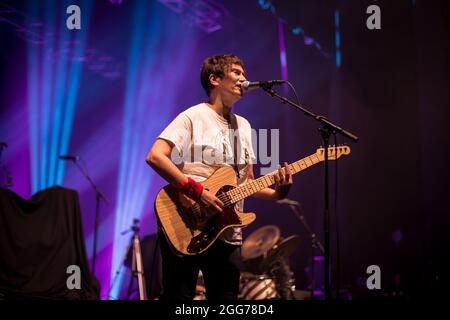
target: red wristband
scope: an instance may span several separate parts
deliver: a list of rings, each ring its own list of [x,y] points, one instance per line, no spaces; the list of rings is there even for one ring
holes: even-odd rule
[[[179,184],[180,190],[181,192],[192,199],[196,201],[200,199],[203,189],[203,185],[190,178],[189,177],[187,182],[183,182]]]

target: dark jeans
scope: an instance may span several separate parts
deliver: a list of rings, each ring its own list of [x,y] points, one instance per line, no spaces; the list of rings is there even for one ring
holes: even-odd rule
[[[212,301],[231,300],[237,300],[239,289],[241,254],[241,247],[223,242],[219,239],[206,251],[200,255],[192,256],[177,256],[170,247],[164,234],[160,231],[158,232],[161,251],[162,263],[162,272],[163,300],[191,300],[195,297],[197,281],[199,270],[202,271],[204,279],[207,299]]]

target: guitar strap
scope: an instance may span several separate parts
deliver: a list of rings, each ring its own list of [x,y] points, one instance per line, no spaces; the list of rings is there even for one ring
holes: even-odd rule
[[[234,113],[230,112],[230,116],[228,120],[228,125],[230,130],[229,131],[229,140],[232,145],[233,149],[234,169],[237,177],[239,180],[240,176],[238,164],[238,150],[240,139],[238,128],[237,119]]]
[[[230,112],[230,114],[227,119],[229,131],[229,140],[231,145],[233,149],[233,162],[234,160],[233,168],[235,171],[237,178],[240,179],[240,176],[238,164],[239,155],[238,152],[238,148],[240,144],[240,138],[238,129],[237,118],[234,113]],[[191,162],[194,162],[195,144],[193,140],[191,142]],[[191,139],[193,139],[193,127],[191,124]],[[245,151],[247,155],[247,150],[245,150]],[[226,157],[224,154],[224,160]],[[203,147],[202,150],[203,152]]]

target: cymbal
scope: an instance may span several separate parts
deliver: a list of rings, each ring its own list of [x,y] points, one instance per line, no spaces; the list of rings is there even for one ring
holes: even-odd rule
[[[249,235],[243,243],[242,248],[242,256],[243,260],[247,260],[256,258],[268,252],[278,241],[280,237],[280,231],[278,227],[274,225],[267,225],[256,230]]]
[[[268,252],[267,257],[263,263],[263,269],[271,264],[281,257],[286,258],[290,256],[294,252],[298,245],[300,240],[298,235],[293,235],[284,239],[277,244]]]

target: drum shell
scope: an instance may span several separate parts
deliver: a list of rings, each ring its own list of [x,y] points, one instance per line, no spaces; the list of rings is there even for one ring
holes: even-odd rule
[[[278,295],[276,289],[276,285],[274,280],[266,276],[262,275],[254,275],[245,273],[247,274],[241,275],[240,286],[239,299],[244,300],[258,300],[277,299]]]

